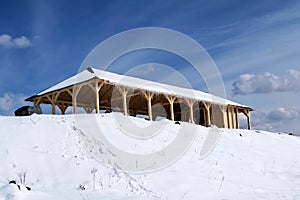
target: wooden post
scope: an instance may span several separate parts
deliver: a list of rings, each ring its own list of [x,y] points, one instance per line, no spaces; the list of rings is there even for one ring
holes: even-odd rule
[[[146,92],[142,91],[142,93],[146,99],[147,101],[148,108],[148,112],[149,120],[151,121],[153,120],[152,111],[152,99],[154,95],[155,94],[150,92],[144,91]]]
[[[189,107],[190,119],[191,123],[196,123],[194,121],[193,110],[193,106],[195,102],[195,100],[185,99],[185,100],[187,103]]]
[[[173,105],[174,101],[170,102],[170,108],[171,120],[174,121],[174,112]]]
[[[212,106],[208,106],[207,111],[207,126],[210,126],[211,124],[211,116],[210,107]]]
[[[56,112],[55,106],[54,102],[50,103],[52,104],[52,114],[54,114],[55,116]]]
[[[127,115],[128,114],[127,105],[127,92],[124,92],[123,95],[123,109],[124,115]]]
[[[239,129],[239,123],[238,112],[238,108],[235,108],[235,116],[236,124],[235,122],[236,126],[236,127],[234,128]]]
[[[174,110],[173,105],[176,99],[176,97],[169,96],[165,95],[165,96],[169,102],[170,106],[170,108],[171,120],[174,121]]]
[[[248,126],[248,130],[251,130],[250,118],[250,114],[249,110],[246,110],[247,122]]]
[[[243,109],[242,111],[245,115],[247,118],[247,123],[248,127],[247,127],[249,131],[251,128],[250,117],[250,113],[248,109]]]
[[[193,104],[191,104],[190,106],[189,104],[190,110],[190,117],[191,123],[194,123],[193,114]]]
[[[229,112],[230,112],[228,105],[227,107],[227,122],[228,128],[231,128],[231,124]]]
[[[99,92],[96,87],[95,90],[96,95],[95,96],[96,100],[95,104],[96,102],[96,113],[98,114],[100,111],[99,98]]]
[[[77,112],[77,95],[74,95],[73,98],[73,114],[76,114]]]
[[[206,126],[210,126],[211,124],[211,115],[210,110],[211,104],[207,102],[202,102],[206,110],[206,118],[205,122]]]
[[[234,114],[233,115],[234,111],[232,107],[230,107],[231,123],[232,125],[231,126],[234,130],[235,127]]]
[[[58,95],[52,94],[48,95],[46,97],[49,101],[51,103],[52,109],[52,114],[55,115],[56,114],[55,103],[56,99],[55,101],[55,96],[59,96]]]
[[[94,88],[95,92],[96,104],[95,108],[96,106],[96,113],[99,113],[100,111],[99,95],[99,92],[101,88],[104,84],[104,82],[100,82],[100,84],[98,80],[95,81],[95,86]]]
[[[71,88],[67,89],[66,88],[66,92],[71,96],[69,97],[73,98],[73,94],[72,93],[73,89],[69,89]],[[72,106],[72,101],[70,105],[66,105],[68,106]],[[67,109],[67,108],[66,107],[66,109]]]
[[[60,92],[56,92],[58,93],[52,95],[52,101],[51,99],[52,107],[52,114],[56,114],[56,110],[55,106],[58,98],[60,94]]]
[[[152,111],[152,98],[154,94],[152,93],[148,93],[147,97],[148,95],[147,100],[148,98],[148,112],[149,120],[152,121],[153,120]]]
[[[118,87],[118,89],[120,92],[122,96],[123,108],[124,115],[128,115],[127,101],[127,97],[128,91],[125,87]]]
[[[223,119],[222,126],[220,123],[220,127],[221,126],[224,128],[228,128],[227,115],[227,107],[223,105],[218,105],[219,109],[222,113],[222,121]]]
[[[81,86],[75,86],[74,84],[73,89],[73,93],[72,91],[73,99],[73,114],[76,114],[77,112],[77,96],[81,88]]]

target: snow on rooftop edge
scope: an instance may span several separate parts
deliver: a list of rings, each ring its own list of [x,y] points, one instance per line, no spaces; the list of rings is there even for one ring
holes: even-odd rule
[[[251,108],[248,106],[244,105],[207,93],[202,91],[165,84],[134,77],[123,75],[118,74],[93,68],[88,68],[73,76],[52,86],[47,89],[40,92],[33,96],[38,96],[58,90],[80,83],[96,78],[108,81],[117,85],[127,86],[135,89],[142,88],[142,89],[157,93],[161,93],[174,96],[181,97],[185,97],[191,99],[199,100],[223,105],[233,105],[237,106]]]

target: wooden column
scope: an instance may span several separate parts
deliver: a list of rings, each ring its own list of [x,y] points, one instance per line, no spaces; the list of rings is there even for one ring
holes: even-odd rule
[[[118,87],[118,89],[120,92],[122,96],[123,107],[123,111],[124,115],[128,115],[127,101],[127,97],[128,91],[125,87]]]
[[[149,120],[152,121],[153,120],[152,111],[152,98],[154,94],[155,93],[150,93],[150,92],[147,94],[148,98],[147,96],[148,104],[148,112]]]
[[[55,105],[52,101],[52,114],[55,115],[56,114],[56,110]]]
[[[248,129],[249,131],[251,129],[250,116],[250,111],[247,109],[243,109],[242,111],[245,115],[247,117],[247,121]]]
[[[196,123],[194,122],[194,118],[193,113],[194,115],[193,110],[193,106],[195,102],[195,100],[187,99],[184,100],[187,102],[187,103],[189,107],[190,119],[191,123]]]
[[[95,93],[96,103],[95,101],[96,107],[95,105],[96,109],[96,110],[97,115],[100,111],[100,107],[99,103],[100,105],[99,100],[99,92],[100,88],[99,91],[96,87],[95,89]]]
[[[100,111],[99,95],[99,92],[101,88],[104,84],[104,82],[99,82],[97,79],[95,82],[94,88],[96,101],[95,103],[96,113],[99,113]]]
[[[76,114],[77,112],[77,95],[74,95],[73,98],[73,114]]]
[[[219,107],[222,113],[223,124],[223,128],[228,128],[227,115],[227,106],[221,105],[219,105]]]
[[[238,108],[235,108],[235,118],[236,124],[235,122],[236,126],[236,127],[234,128],[239,129],[239,123],[238,112]]]
[[[52,114],[55,115],[56,114],[56,110],[55,105],[56,105],[56,101],[60,93],[56,93],[48,95],[45,97],[48,99],[51,104],[52,108]]]
[[[58,93],[52,95],[52,99],[53,97],[52,102],[52,111],[55,115],[56,114],[56,110],[55,106],[57,102],[57,100],[60,94],[60,92],[56,92]]]
[[[246,114],[248,127],[248,130],[251,130],[250,118],[250,114],[249,110],[246,110]]]
[[[174,121],[174,110],[173,105],[174,101],[171,101],[170,104],[170,108],[171,120]]]
[[[154,95],[155,94],[147,91],[141,93],[145,96],[145,97],[147,101],[148,108],[148,112],[149,120],[151,121],[153,120],[152,111],[152,99]]]
[[[231,124],[230,113],[230,109],[227,105],[227,122],[228,128],[231,128]]]
[[[165,95],[165,96],[169,102],[170,106],[170,110],[171,120],[174,121],[174,110],[173,105],[176,99],[176,97],[169,96]]]
[[[83,85],[74,85],[73,88],[72,96],[73,98],[73,114],[76,114],[77,112],[77,97],[80,90],[82,86]]]
[[[193,104],[191,104],[190,106],[189,104],[190,112],[190,117],[191,123],[194,123],[193,112]]]
[[[230,111],[231,121],[231,126],[234,130],[235,127],[234,114],[233,115],[234,111],[232,107],[230,107]]]
[[[124,115],[127,115],[128,114],[127,101],[127,93],[129,92],[124,89],[123,96],[123,109]]]
[[[211,103],[206,102],[202,102],[206,110],[206,117],[205,122],[206,126],[210,126],[211,124],[211,115],[210,111]]]
[[[46,97],[49,101],[51,103],[52,109],[52,113],[53,115],[56,114],[55,106],[53,95],[47,95]]]

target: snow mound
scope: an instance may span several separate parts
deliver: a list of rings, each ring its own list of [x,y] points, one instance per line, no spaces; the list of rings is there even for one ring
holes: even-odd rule
[[[1,187],[0,188],[0,200],[15,200],[20,199],[21,195],[21,191],[18,189],[17,185],[13,184],[9,184],[5,185]]]
[[[104,199],[242,199],[300,199],[300,138],[284,134],[271,133],[266,131],[218,129],[222,134],[212,152],[205,157],[201,153],[201,149],[206,137],[215,127],[209,128],[197,126],[196,136],[187,151],[173,164],[156,172],[148,174],[132,174],[124,172],[116,166],[109,166],[96,160],[91,152],[92,146],[88,144],[76,123],[73,115],[58,116],[46,115],[33,115],[28,117],[0,117],[0,199]],[[119,127],[114,122],[113,113],[95,115],[99,126],[103,129],[108,139],[118,145],[122,144],[127,152],[148,152],[151,145],[154,150],[170,143],[174,137],[173,130],[177,130],[180,126],[168,120],[163,120],[154,123],[154,127],[163,124],[165,128],[161,131],[161,135],[140,145],[125,141]],[[14,185],[8,183],[11,179],[20,182],[20,176],[26,174],[25,185],[31,187],[32,191],[21,191]],[[149,126],[144,119],[130,118],[133,122],[141,127]],[[96,170],[94,186],[91,170]],[[187,129],[185,134],[190,134]],[[108,154],[103,150],[102,154]]]

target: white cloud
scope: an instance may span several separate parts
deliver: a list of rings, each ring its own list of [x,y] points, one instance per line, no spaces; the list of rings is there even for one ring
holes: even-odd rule
[[[12,114],[17,108],[25,103],[24,100],[26,97],[22,94],[15,94],[8,92],[6,93],[5,93],[1,96],[0,97],[0,113],[3,114]]]
[[[299,117],[300,113],[297,110],[288,108],[287,108],[280,107],[276,109],[271,111],[268,115],[268,118],[275,121],[280,121],[291,120],[296,118]]]
[[[276,131],[286,131],[290,130],[290,126],[289,128],[287,122],[295,121],[300,118],[300,113],[297,109],[279,107],[267,113],[260,111],[255,111],[251,112],[251,124],[253,129],[261,130]],[[294,132],[294,134],[300,134],[299,132]]]
[[[23,36],[13,38],[13,37],[7,34],[3,34],[1,35],[0,36],[0,46],[8,48],[22,48],[29,47],[31,44],[31,42],[27,37]]]
[[[240,75],[239,80],[236,81],[232,84],[233,88],[232,90],[234,95],[243,95],[255,93],[262,93],[281,92],[285,92],[289,91],[298,92],[300,89],[300,71],[295,70],[291,69],[292,70],[288,70],[286,74],[280,77],[273,74],[269,72],[265,72],[264,74],[246,74]]]
[[[289,70],[288,71],[289,75],[292,77],[294,77],[292,78],[299,81],[300,79],[300,71],[295,70],[291,69]]]

